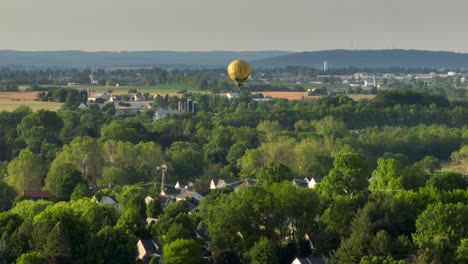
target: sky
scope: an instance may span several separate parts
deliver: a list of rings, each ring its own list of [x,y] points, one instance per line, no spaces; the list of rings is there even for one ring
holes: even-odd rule
[[[465,28],[468,23],[468,1],[464,0],[245,0],[227,1],[223,0],[0,0],[0,49],[27,50],[139,51],[146,50],[201,51],[224,50],[242,51],[258,50],[311,51],[337,49],[416,49],[468,52],[468,35]]]

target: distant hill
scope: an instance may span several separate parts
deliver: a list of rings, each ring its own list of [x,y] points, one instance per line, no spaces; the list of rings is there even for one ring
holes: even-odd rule
[[[100,67],[123,66],[162,66],[189,67],[224,67],[230,62],[235,59],[243,59],[251,61],[261,59],[274,57],[291,53],[284,51],[248,51],[244,52],[222,51],[198,52],[152,51],[124,52],[95,52],[73,51],[24,51],[0,50],[0,66],[19,65],[37,67]]]
[[[423,68],[443,68],[447,69],[462,68],[468,68],[468,54],[451,52],[412,50],[333,50],[295,53],[284,51],[255,51],[235,52],[231,51],[187,52],[163,51],[115,52],[54,51],[22,51],[0,50],[0,66],[20,65],[31,67],[113,67],[118,66],[122,67],[137,66],[156,66],[168,68],[202,68],[225,67],[231,61],[235,59],[244,59],[250,61],[254,67],[274,67],[297,66],[321,67],[324,61],[328,61],[330,68],[346,67],[351,66],[363,68],[390,67]]]
[[[459,68],[468,68],[468,54],[451,52],[437,51],[407,50],[326,50],[328,51],[305,52],[294,53],[280,56],[252,61],[253,66],[260,67],[274,67],[297,66],[321,67],[324,61],[328,61],[329,67],[350,67],[348,66],[373,68],[382,67],[428,68],[444,68],[448,69]]]

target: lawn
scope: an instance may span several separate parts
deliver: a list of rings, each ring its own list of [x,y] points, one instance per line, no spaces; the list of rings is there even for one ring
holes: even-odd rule
[[[0,98],[0,111],[12,111],[16,109],[17,107],[22,106],[28,106],[34,111],[41,109],[45,109],[53,111],[60,109],[63,103],[51,102],[44,102],[27,100],[20,100],[8,99]]]

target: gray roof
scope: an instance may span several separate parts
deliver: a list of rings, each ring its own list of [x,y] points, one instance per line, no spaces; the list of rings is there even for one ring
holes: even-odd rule
[[[325,262],[323,258],[319,257],[310,257],[308,258],[297,258],[293,261],[297,260],[301,264],[325,264]]]
[[[293,183],[298,186],[303,187],[308,187],[308,182],[302,179],[298,178],[294,178]]]
[[[245,188],[249,186],[254,185],[257,183],[257,180],[253,179],[249,179],[245,180],[240,184],[237,186],[236,186],[234,190],[237,191],[241,189]]]
[[[163,251],[162,250],[162,245],[155,239],[143,239],[142,238],[141,243],[144,248],[146,252],[146,256],[162,256]]]

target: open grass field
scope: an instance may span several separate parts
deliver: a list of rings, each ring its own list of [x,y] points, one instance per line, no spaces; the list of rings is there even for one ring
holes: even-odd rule
[[[51,102],[44,102],[29,100],[20,100],[14,99],[0,98],[0,111],[12,111],[16,109],[17,107],[22,106],[28,106],[34,111],[42,109],[45,109],[53,111],[60,109],[63,103]]]

